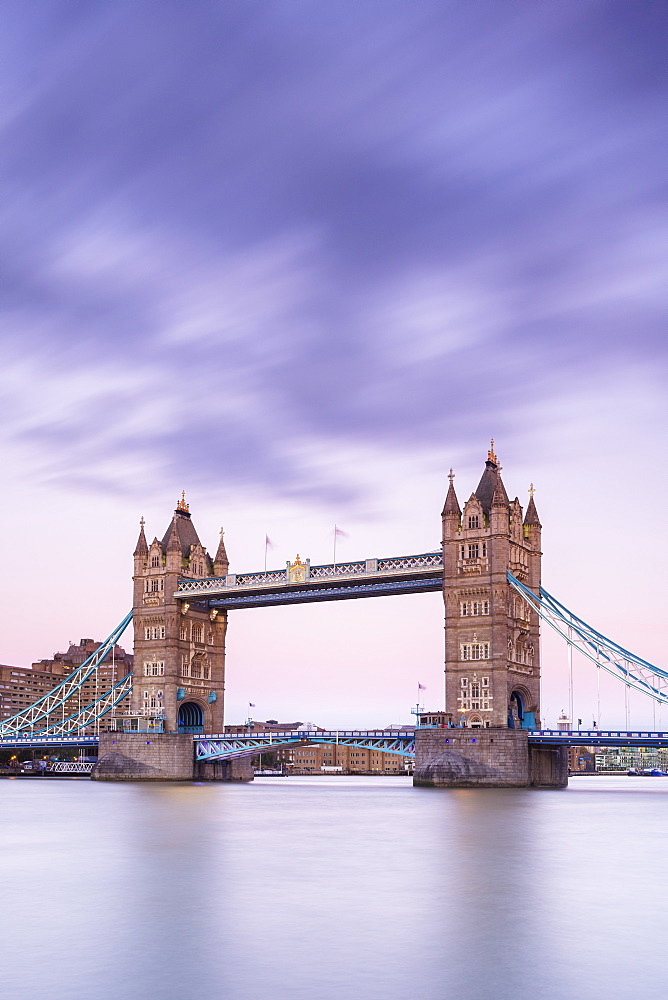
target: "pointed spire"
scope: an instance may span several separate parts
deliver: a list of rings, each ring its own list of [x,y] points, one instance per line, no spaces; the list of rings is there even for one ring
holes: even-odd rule
[[[183,555],[187,554],[182,551],[182,544],[179,535],[177,525],[177,514],[175,514],[172,521],[166,537],[163,541],[163,546],[166,552],[175,551],[179,552]]]
[[[148,547],[144,530],[145,521],[143,517],[140,520],[140,531],[136,547],[133,556],[148,556]]]
[[[509,506],[509,500],[503,483],[498,470],[496,476],[496,481],[492,497],[491,504],[492,507],[496,507],[501,506],[505,507]]]
[[[484,513],[489,516],[491,506],[508,505],[509,501],[500,474],[501,468],[494,450],[494,439],[492,439],[485,466],[482,476],[475,493],[482,505]]]
[[[229,567],[229,562],[224,542],[224,530],[221,525],[220,534],[220,539],[214,561],[214,569],[217,576],[226,575]]]
[[[532,482],[529,489],[530,499],[526,511],[524,521],[524,525],[529,525],[538,527],[542,527],[538,515],[534,499],[534,494],[535,490]]]
[[[442,512],[442,516],[449,515],[455,515],[460,516],[461,512],[456,494],[454,488],[453,482],[455,475],[451,467],[449,474],[449,486],[444,507]]]

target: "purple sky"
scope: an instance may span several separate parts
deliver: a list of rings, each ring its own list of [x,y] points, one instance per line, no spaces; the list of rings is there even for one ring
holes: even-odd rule
[[[636,519],[656,516],[665,445],[666,298],[665,129],[667,7],[664,2],[371,2],[105,3],[4,4],[0,13],[0,212],[3,365],[0,377],[0,456],[22,550],[3,583],[3,662],[30,662],[83,635],[106,635],[127,608],[131,553],[139,515],[161,536],[179,491],[186,487],[203,541],[213,549],[223,520],[234,569],[258,568],[265,530],[277,538],[276,563],[296,554],[326,562],[334,521],[349,530],[348,557],[434,548],[449,465],[464,496],[476,485],[490,435],[496,438],[509,493],[524,499],[531,479],[545,528],[545,583],[566,603],[648,658],[663,661],[663,540],[634,535]],[[422,673],[439,703],[443,626],[436,598],[419,597],[238,615],[230,635],[230,719],[250,697],[260,714],[323,717],[332,705],[346,721],[399,721]],[[328,676],[345,660],[349,671],[335,693],[294,660],[295,645]],[[31,600],[35,571],[49,600],[36,616]],[[258,645],[260,614],[275,643]],[[564,699],[555,680],[551,709]],[[627,577],[640,557],[638,581]]]

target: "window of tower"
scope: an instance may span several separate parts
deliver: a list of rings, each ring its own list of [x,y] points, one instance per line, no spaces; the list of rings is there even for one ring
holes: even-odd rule
[[[159,556],[155,555],[151,557],[151,566],[154,567],[158,567],[159,565]]]
[[[182,623],[180,626],[179,636],[180,640],[187,640],[187,627],[185,623]]]
[[[487,545],[485,541],[483,541],[482,544],[482,556],[485,557],[487,556]]]
[[[462,660],[477,660],[489,658],[489,643],[474,642],[472,643],[462,643],[460,646],[460,655]]]
[[[476,529],[480,527],[479,519],[479,515],[468,515],[468,529]]]
[[[192,641],[196,643],[203,643],[203,626],[197,622],[192,625]]]
[[[468,558],[470,559],[479,557],[479,543],[468,543]]]

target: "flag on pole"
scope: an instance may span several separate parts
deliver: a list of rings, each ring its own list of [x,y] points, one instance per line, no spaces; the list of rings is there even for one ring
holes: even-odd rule
[[[268,534],[265,534],[264,560],[264,568],[265,574],[267,567],[267,554],[269,549],[273,549],[275,546],[273,542],[269,537]]]
[[[418,690],[426,690],[426,686],[418,682]]]
[[[334,538],[333,539],[334,542],[333,547],[333,561],[336,565],[336,555],[337,539],[341,537],[342,538],[347,538],[349,535],[335,524],[333,534]]]
[[[256,707],[255,703],[253,703],[249,702],[249,707]]]

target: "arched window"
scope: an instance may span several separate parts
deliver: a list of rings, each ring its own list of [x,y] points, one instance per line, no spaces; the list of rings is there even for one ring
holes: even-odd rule
[[[196,643],[203,643],[203,628],[202,624],[198,623],[193,623],[192,628],[192,641]]]

